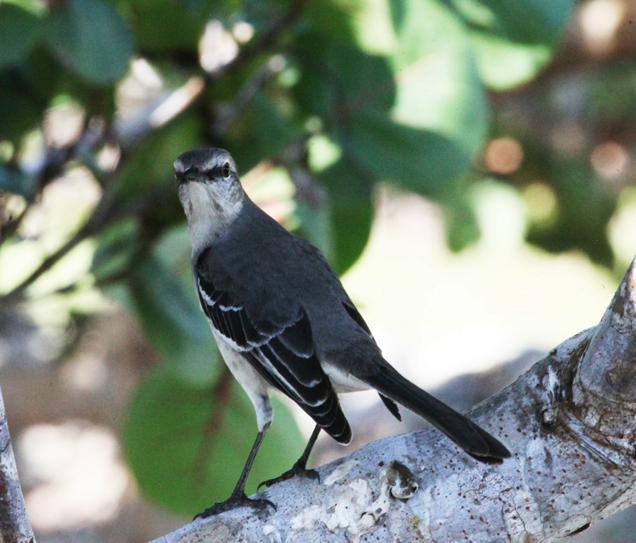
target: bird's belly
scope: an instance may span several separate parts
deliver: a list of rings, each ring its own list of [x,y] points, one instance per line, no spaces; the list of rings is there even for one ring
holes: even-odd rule
[[[245,390],[250,398],[258,396],[267,396],[267,390],[272,387],[267,382],[233,346],[231,341],[223,336],[211,325],[211,328],[220,352],[226,364],[238,382]]]
[[[336,393],[343,393],[367,390],[373,388],[354,376],[327,362],[322,363],[323,369],[329,378]]]

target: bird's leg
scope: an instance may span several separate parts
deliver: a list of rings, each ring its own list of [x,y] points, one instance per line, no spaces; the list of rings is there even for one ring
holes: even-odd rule
[[[264,481],[258,485],[258,489],[264,486],[269,487],[275,484],[289,479],[296,476],[300,476],[315,479],[320,481],[320,476],[315,470],[306,468],[307,462],[312,449],[316,441],[321,429],[320,425],[316,425],[314,430],[303,453],[296,463],[294,464],[292,468],[278,477]]]
[[[244,490],[245,484],[255,458],[265,434],[269,427],[269,422],[259,431],[242,472],[234,490],[229,498],[223,502],[219,502],[195,516],[193,520],[199,518],[205,518],[239,507],[249,507],[263,510],[270,506],[276,511],[276,506],[270,501],[266,499],[251,499],[247,497]]]

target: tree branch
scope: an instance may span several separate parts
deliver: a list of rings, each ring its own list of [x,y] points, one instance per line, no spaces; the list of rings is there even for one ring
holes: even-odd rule
[[[35,543],[35,538],[26,514],[24,499],[22,493],[11,443],[2,395],[0,390],[0,541],[10,543]]]
[[[154,542],[171,543],[190,541],[301,541],[305,542],[384,541],[551,542],[577,531],[636,502],[636,269],[633,261],[601,323],[566,340],[509,387],[468,412],[472,418],[502,440],[514,454],[500,466],[477,463],[432,428],[375,442],[347,457],[318,468],[321,483],[298,478],[275,485],[261,493],[278,506],[276,512],[260,515],[244,507],[207,519],[200,519]]]

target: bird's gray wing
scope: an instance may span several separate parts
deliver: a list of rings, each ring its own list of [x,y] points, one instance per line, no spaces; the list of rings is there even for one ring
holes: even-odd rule
[[[209,275],[195,272],[196,288],[202,308],[214,327],[227,341],[230,346],[241,354],[270,384],[290,397],[330,435],[341,443],[350,443],[351,431],[329,379],[324,372],[316,355],[310,321],[303,308],[299,307],[297,314],[284,323],[252,320],[240,298],[240,294],[217,288]]]

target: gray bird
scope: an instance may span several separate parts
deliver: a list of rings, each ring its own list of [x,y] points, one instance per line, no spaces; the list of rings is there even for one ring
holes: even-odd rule
[[[407,380],[385,361],[367,325],[345,291],[340,281],[318,249],[302,238],[290,233],[253,203],[242,188],[234,160],[226,150],[210,148],[184,152],[174,162],[180,200],[187,216],[192,247],[192,274],[198,297],[224,360],[253,403],[256,413],[258,434],[235,489],[228,500],[216,504],[197,516],[206,517],[240,506],[263,508],[274,505],[268,500],[247,498],[243,489],[255,456],[273,417],[268,391],[278,389],[297,403],[317,424],[302,456],[288,472],[263,484],[268,486],[296,475],[318,476],[314,471],[305,469],[308,457],[321,429],[341,444],[349,444],[352,435],[349,424],[340,406],[337,393],[375,389],[390,412],[401,421],[397,402],[426,419],[474,458],[487,463],[498,463],[511,455],[505,446],[471,421]]]

